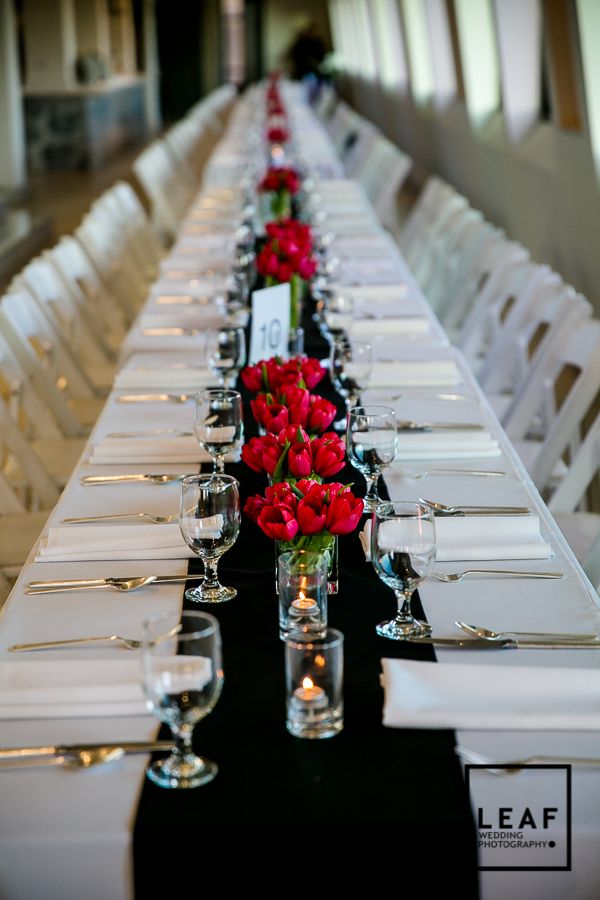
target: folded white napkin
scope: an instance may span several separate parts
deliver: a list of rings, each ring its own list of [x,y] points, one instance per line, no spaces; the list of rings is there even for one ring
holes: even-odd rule
[[[437,562],[456,561],[544,559],[551,556],[551,547],[541,536],[539,518],[536,514],[507,516],[436,516],[435,521],[437,551],[436,556]],[[371,522],[367,521],[360,538],[366,558],[370,560]]]
[[[392,475],[394,464],[399,462],[413,460],[468,459],[497,457],[501,455],[501,450],[497,441],[491,437],[490,432],[477,430],[459,430],[451,431],[414,432],[406,431],[399,432],[396,455],[391,470]]]
[[[197,273],[199,277],[212,281],[217,274],[222,277],[223,270],[230,270],[232,263],[231,258],[214,255],[201,255],[190,253],[182,253],[177,255],[171,254],[160,262],[160,269],[163,274],[173,269],[183,269],[192,276]],[[210,270],[214,275],[206,271]]]
[[[383,715],[383,726],[415,728],[558,730],[597,730],[600,719],[600,669],[481,665],[474,669],[473,665],[456,663],[451,664],[382,659],[383,674],[381,680],[385,695]]]
[[[410,386],[452,386],[462,382],[461,373],[456,363],[452,360],[404,360],[406,361],[383,362],[374,362],[370,383],[370,388],[384,388]]]
[[[408,285],[404,282],[398,280],[393,284],[384,283],[357,285],[348,286],[339,284],[332,285],[332,288],[349,295],[354,299],[356,303],[376,301],[395,301],[406,298],[408,294]]]
[[[111,524],[107,525],[75,525],[50,528],[47,537],[41,539],[35,559],[43,562],[62,561],[161,559],[177,559],[193,557],[194,553],[185,544],[178,523],[157,525],[148,523],[140,525]]]
[[[223,285],[217,284],[213,280],[194,278],[190,278],[187,273],[185,276],[175,277],[167,277],[164,275],[153,283],[150,289],[150,297],[155,298],[161,295],[188,295],[192,297],[212,297]]]
[[[352,323],[351,330],[352,335],[357,338],[367,338],[403,334],[426,334],[430,329],[429,320],[424,316],[384,316],[377,318],[355,318]]]
[[[215,376],[208,368],[196,368],[175,365],[168,367],[128,367],[121,370],[117,375],[114,382],[114,388],[121,390],[129,390],[137,388],[161,391],[169,390],[176,388],[187,391],[197,391],[217,382]]]
[[[172,463],[206,463],[211,461],[211,456],[199,446],[197,439],[193,436],[122,438],[105,438],[98,444],[93,447],[89,460],[90,464],[136,464],[143,465],[157,463],[167,464]],[[227,461],[232,462],[237,459],[232,454]]]
[[[68,718],[149,715],[142,689],[140,658],[84,660],[78,659],[35,660],[29,657],[0,662],[0,719]]]

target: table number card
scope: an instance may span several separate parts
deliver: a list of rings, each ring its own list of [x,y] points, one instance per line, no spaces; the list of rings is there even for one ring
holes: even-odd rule
[[[250,349],[248,363],[253,364],[263,359],[267,359],[275,355],[287,356],[290,326],[290,283],[285,283],[252,292],[252,319]]]

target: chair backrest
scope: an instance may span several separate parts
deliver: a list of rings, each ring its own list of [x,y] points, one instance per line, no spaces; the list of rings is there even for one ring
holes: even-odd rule
[[[489,350],[478,375],[479,382],[486,393],[491,394],[515,393],[525,382],[529,372],[541,357],[556,335],[566,335],[576,323],[593,316],[593,308],[589,302],[546,266],[540,266],[541,271],[530,283],[530,289],[517,298],[503,324],[496,332],[496,338]]]
[[[455,196],[457,192],[446,182],[437,176],[429,176],[412,207],[408,213],[398,234],[397,241],[407,262],[412,268],[421,251],[422,243],[439,214],[447,203],[449,198]]]
[[[549,343],[547,350],[532,369],[522,389],[518,392],[505,420],[505,428],[512,441],[518,441],[533,436],[537,441],[537,446],[529,464],[530,473],[539,490],[544,490],[549,484],[553,470],[568,447],[572,458],[581,443],[580,425],[595,406],[600,388],[600,320],[586,319],[573,324],[566,335],[558,332]]]
[[[59,494],[58,487],[47,472],[11,414],[6,403],[0,395],[0,516],[8,514],[40,509],[51,509],[56,504]],[[4,474],[9,467],[13,473],[19,470],[24,482],[17,489]]]
[[[144,150],[135,160],[132,166],[134,173],[152,204],[152,219],[159,233],[171,241],[175,234],[179,223],[192,200],[194,189],[188,178],[179,175],[173,156],[164,140],[156,140]]]
[[[36,302],[29,292],[23,289],[18,292],[4,295],[0,301],[0,331],[11,352],[5,351],[4,356],[12,365],[17,359],[20,371],[18,376],[24,379],[26,384],[19,383],[19,390],[30,402],[28,418],[35,435],[51,437],[83,435],[83,430],[69,406],[68,398],[71,391],[81,396],[92,396],[91,388],[82,378],[80,370],[74,366],[71,359],[65,354],[62,342],[43,317]],[[48,421],[48,409],[51,413],[56,425],[51,429]],[[38,397],[38,402],[34,404],[31,390],[27,391],[27,383]]]
[[[95,336],[97,325],[88,317],[85,306],[79,306],[72,293],[66,290],[62,279],[46,253],[29,262],[14,283],[17,291],[21,284],[29,291],[36,301],[42,314],[48,322],[54,333],[62,337],[63,350],[77,367],[86,383],[92,388],[87,370],[89,366],[106,365],[108,360]]]
[[[90,257],[105,283],[109,284],[112,292],[130,321],[134,318],[145,295],[147,285],[142,280],[128,256],[126,246],[123,241],[123,230],[114,214],[109,213],[105,205],[95,204],[84,217],[74,234]]]
[[[154,256],[150,248],[154,246],[151,234],[145,214],[141,206],[133,211],[124,209],[114,185],[102,194],[94,203],[91,208],[92,213],[99,212],[109,220],[119,235],[123,255],[125,256],[141,293],[156,276],[158,269],[158,261],[161,256]],[[125,192],[129,186],[122,182]]]
[[[72,294],[78,305],[86,307],[92,320],[96,325],[95,332],[96,338],[109,358],[114,355],[114,348],[120,344],[126,332],[126,318],[121,307],[109,290],[80,242],[71,235],[65,235],[49,252],[49,257],[59,273],[67,290]]]

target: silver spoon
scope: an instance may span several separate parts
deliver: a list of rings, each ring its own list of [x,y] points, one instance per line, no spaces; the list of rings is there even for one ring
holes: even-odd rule
[[[455,625],[467,633],[484,639],[495,640],[501,640],[513,637],[538,637],[540,638],[588,641],[595,643],[599,640],[598,635],[594,633],[568,633],[542,632],[528,631],[524,632],[514,631],[506,631],[496,632],[492,630],[459,621],[455,621]]]

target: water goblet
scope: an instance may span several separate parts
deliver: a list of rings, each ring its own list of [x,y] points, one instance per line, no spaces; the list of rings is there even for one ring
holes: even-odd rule
[[[380,579],[395,592],[399,611],[394,619],[380,623],[376,628],[378,635],[395,640],[401,640],[414,636],[427,636],[432,632],[429,624],[415,618],[411,610],[411,601],[414,591],[430,574],[436,558],[436,542],[434,510],[420,503],[400,501],[382,501],[373,513],[371,533],[371,559],[375,570]]]
[[[377,485],[381,470],[392,462],[396,454],[398,433],[395,410],[389,406],[355,406],[348,411],[346,435],[346,448],[350,463],[364,475],[367,485],[367,491],[364,498],[364,508],[367,513],[376,509],[380,501]]]
[[[143,622],[141,655],[143,670],[143,686],[149,708],[159,720],[168,724],[177,743],[170,756],[150,765],[147,771],[147,777],[162,788],[194,788],[211,781],[217,773],[218,767],[214,762],[198,756],[192,751],[192,737],[195,724],[212,711],[220,696],[223,680],[219,622],[211,615],[195,611],[161,612]]]
[[[185,542],[204,562],[205,578],[198,586],[188,589],[185,593],[186,598],[192,601],[206,603],[219,603],[236,597],[237,589],[220,585],[217,572],[218,561],[223,554],[233,546],[239,534],[240,516],[239,482],[231,476],[218,474],[189,475],[182,479],[179,524]]]
[[[246,346],[244,328],[234,326],[221,328],[218,332],[217,345],[210,359],[210,366],[213,373],[219,377],[220,384],[225,388],[229,388],[233,386],[240,370],[246,362]]]
[[[351,327],[354,315],[354,302],[353,297],[337,294],[326,299],[324,315],[326,330],[326,338],[330,343],[338,340],[347,338],[347,333]]]
[[[212,456],[214,473],[224,473],[225,456],[240,446],[243,436],[243,424],[241,395],[236,390],[224,389],[207,389],[196,396],[195,433],[200,446]]]
[[[372,348],[370,343],[358,341],[350,343],[347,339],[332,342],[330,356],[330,373],[332,381],[336,389],[344,399],[347,412],[358,404],[361,392],[367,388],[372,372]],[[346,427],[346,418],[334,423],[334,430],[339,431],[344,431]]]

